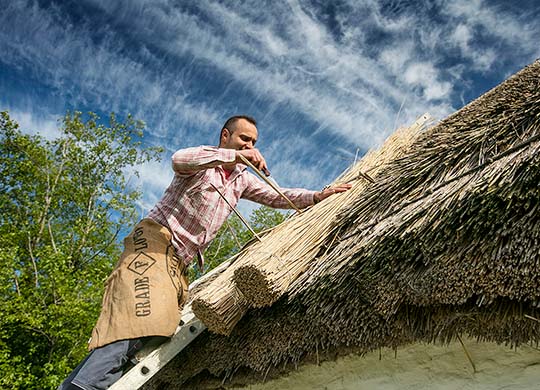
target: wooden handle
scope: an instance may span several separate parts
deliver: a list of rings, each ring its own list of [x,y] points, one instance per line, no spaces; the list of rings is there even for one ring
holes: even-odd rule
[[[258,169],[246,158],[243,155],[239,154],[240,157],[243,162],[248,166],[253,169],[256,174],[264,181],[269,185],[282,197],[288,202],[288,204],[300,214],[303,212],[287,197],[287,196]]]

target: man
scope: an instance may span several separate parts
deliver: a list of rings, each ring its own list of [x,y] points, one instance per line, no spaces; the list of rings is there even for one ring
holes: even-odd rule
[[[162,198],[124,241],[125,249],[111,276],[107,279],[101,314],[93,331],[89,347],[91,351],[87,357],[60,386],[61,390],[82,388],[86,390],[105,389],[118,380],[129,362],[150,336],[171,337],[180,321],[180,312],[187,299],[188,283],[186,276],[187,267],[196,255],[202,260],[201,253],[214,237],[232,211],[223,197],[234,207],[241,197],[276,208],[290,208],[289,204],[272,188],[247,171],[245,165],[241,163],[243,156],[268,176],[269,172],[264,156],[255,147],[258,137],[255,119],[247,116],[234,116],[227,120],[221,131],[219,146],[190,148],[177,151],[171,159],[175,176]],[[305,208],[334,194],[348,190],[351,185],[340,185],[318,192],[301,189],[281,189],[298,208]]]

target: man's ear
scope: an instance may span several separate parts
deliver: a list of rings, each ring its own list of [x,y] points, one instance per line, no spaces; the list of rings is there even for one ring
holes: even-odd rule
[[[220,138],[220,142],[219,146],[221,146],[227,143],[227,141],[230,136],[230,132],[227,128],[223,128],[221,131]]]

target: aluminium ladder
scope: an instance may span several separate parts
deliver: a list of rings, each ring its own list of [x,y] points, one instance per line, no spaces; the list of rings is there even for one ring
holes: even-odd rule
[[[182,312],[182,322],[177,328],[172,338],[144,357],[122,377],[109,388],[109,390],[131,390],[138,389],[152,377],[200,334],[207,328],[193,313],[191,309],[191,305],[187,305]]]

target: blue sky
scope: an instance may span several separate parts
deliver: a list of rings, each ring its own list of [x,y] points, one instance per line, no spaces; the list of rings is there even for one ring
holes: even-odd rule
[[[540,56],[540,1],[520,1],[454,0],[450,1],[304,0],[275,1],[89,0],[40,1],[0,0],[0,110],[8,110],[26,131],[54,137],[57,121],[67,110],[94,111],[105,117],[114,110],[120,117],[130,113],[147,123],[145,143],[166,147],[162,162],[140,166],[141,178],[137,183],[145,191],[141,212],[151,207],[171,180],[170,155],[179,148],[204,144],[217,145],[219,131],[226,118],[234,114],[250,114],[259,120],[259,147],[265,156],[272,173],[280,185],[318,189],[332,180],[354,160],[355,154],[377,146],[398,126],[408,125],[425,112],[441,120]]]

